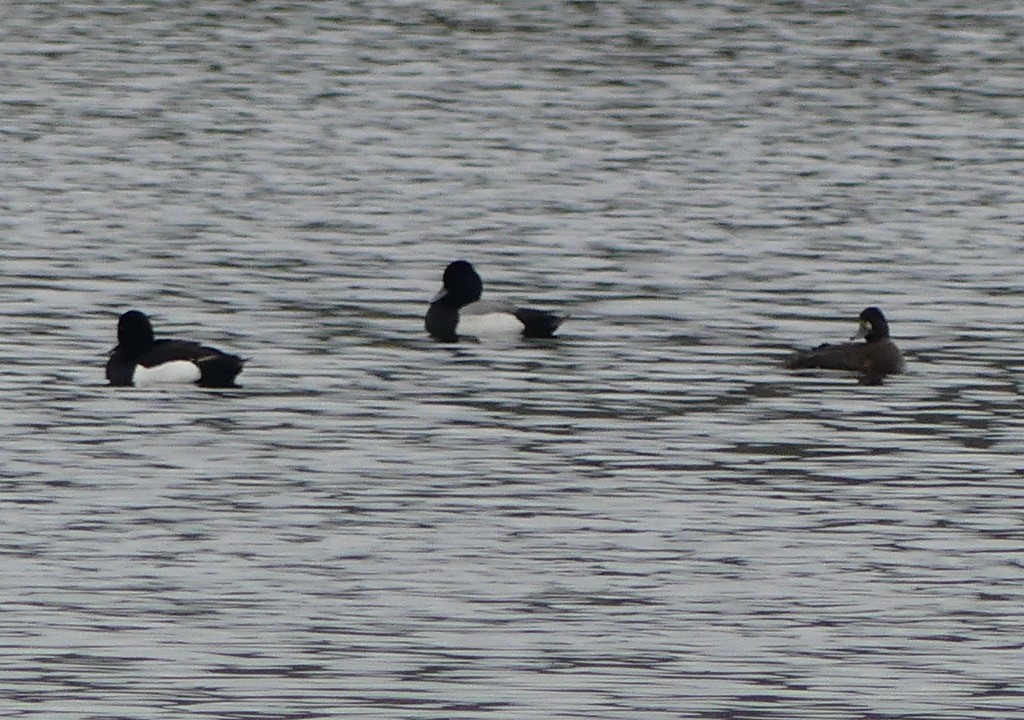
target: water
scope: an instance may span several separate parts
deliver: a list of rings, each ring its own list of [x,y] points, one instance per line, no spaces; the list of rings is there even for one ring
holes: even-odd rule
[[[794,2],[474,3],[429,1],[400,3],[9,4],[0,23],[3,286],[0,290],[0,554],[0,707],[5,717],[728,718],[1022,718],[1022,498],[1020,172],[1024,135],[1024,12],[1013,2],[867,3],[844,9]],[[189,337],[251,357],[240,390],[115,390],[103,386],[102,368],[121,310],[149,311],[159,334]],[[453,257],[473,259],[492,298],[513,297],[572,315],[556,342],[439,346],[424,337],[421,314]],[[908,373],[871,388],[841,374],[784,372],[778,364],[789,348],[847,337],[867,304],[883,306],[908,360]]]

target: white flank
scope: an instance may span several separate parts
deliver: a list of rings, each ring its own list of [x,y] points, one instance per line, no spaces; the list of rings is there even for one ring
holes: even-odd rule
[[[477,314],[462,312],[457,328],[457,334],[478,337],[503,337],[520,335],[525,327],[513,314],[506,312],[490,312],[483,314]]]
[[[149,368],[137,365],[135,369],[133,381],[136,386],[141,387],[167,383],[195,383],[201,376],[199,368],[191,361],[178,360],[165,363]]]

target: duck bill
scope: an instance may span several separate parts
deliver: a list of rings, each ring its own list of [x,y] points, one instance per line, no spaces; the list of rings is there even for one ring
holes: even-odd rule
[[[442,287],[433,297],[430,302],[433,303],[437,302],[447,296],[447,290]]]
[[[858,339],[865,338],[869,333],[871,329],[869,324],[863,321],[859,323],[859,328],[857,332],[851,339]]]

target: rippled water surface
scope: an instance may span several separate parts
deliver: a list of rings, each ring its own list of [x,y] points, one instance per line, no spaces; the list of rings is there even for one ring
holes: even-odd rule
[[[997,718],[1024,717],[1024,424],[1021,413],[1024,10],[1015,2],[858,3],[844,9],[817,2],[284,2],[10,3],[0,12],[2,285],[0,289],[0,715],[13,718]],[[152,314],[158,333],[197,339],[251,357],[238,391],[108,389],[101,373],[120,312],[133,306]],[[556,341],[438,345],[424,337],[421,317],[448,260],[473,259],[492,298],[515,298],[571,315]],[[788,349],[849,336],[866,304],[885,308],[909,371],[873,387],[836,373],[782,371]]]

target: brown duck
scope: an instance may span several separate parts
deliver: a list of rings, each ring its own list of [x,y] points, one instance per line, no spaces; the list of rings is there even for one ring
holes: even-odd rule
[[[889,336],[889,326],[881,310],[876,307],[868,307],[859,314],[860,329],[855,337],[863,338],[865,342],[852,342],[836,344],[823,344],[810,350],[799,352],[787,360],[786,366],[791,369],[819,368],[852,371],[860,374],[862,380],[871,383],[879,383],[884,376],[901,372],[904,367],[903,357],[899,349]]]

